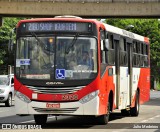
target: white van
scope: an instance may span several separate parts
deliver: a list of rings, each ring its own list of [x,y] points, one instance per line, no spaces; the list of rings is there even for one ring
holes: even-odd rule
[[[5,106],[9,107],[12,106],[12,99],[14,96],[14,75],[12,74],[8,75],[0,75],[0,103],[5,103]]]

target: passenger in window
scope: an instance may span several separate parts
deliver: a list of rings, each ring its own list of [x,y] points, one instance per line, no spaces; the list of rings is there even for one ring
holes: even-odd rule
[[[82,54],[82,60],[78,63],[81,65],[86,65],[90,68],[88,69],[93,69],[94,65],[93,60],[91,56],[92,55],[89,55],[88,51],[83,51]]]
[[[73,70],[76,65],[77,67],[77,62],[75,54],[71,54],[69,58],[69,63],[68,61],[69,65],[69,69]]]
[[[48,41],[50,40],[44,39],[42,39],[40,40],[42,44],[40,46],[40,43],[36,44],[33,44],[31,48],[32,57],[31,61],[31,65],[32,69],[48,69],[52,67],[54,63],[54,54],[52,48],[50,48],[53,44],[53,42]],[[41,46],[43,43],[43,47]]]

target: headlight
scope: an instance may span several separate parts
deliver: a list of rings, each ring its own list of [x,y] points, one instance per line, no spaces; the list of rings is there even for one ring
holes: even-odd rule
[[[31,101],[28,97],[21,93],[17,91],[16,94],[17,97],[21,100],[27,103],[30,103]]]
[[[0,94],[4,93],[5,91],[5,89],[0,89]]]
[[[95,91],[83,97],[80,101],[80,103],[84,104],[85,103],[91,100],[97,96],[98,95],[98,91]]]

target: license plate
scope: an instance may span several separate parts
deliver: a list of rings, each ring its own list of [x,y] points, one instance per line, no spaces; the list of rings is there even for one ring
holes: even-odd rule
[[[54,103],[46,103],[46,108],[60,108],[60,103],[52,104]]]

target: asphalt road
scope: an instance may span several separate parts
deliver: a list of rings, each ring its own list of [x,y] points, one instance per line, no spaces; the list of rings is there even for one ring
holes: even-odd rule
[[[50,116],[48,117],[46,126],[40,126],[45,129],[51,128],[49,129],[57,129],[61,131],[60,129],[69,129],[69,131],[77,129],[94,130],[92,129],[96,130],[98,129],[104,132],[107,128],[107,130],[116,132],[125,130],[126,131],[131,131],[135,130],[136,131],[143,128],[143,131],[149,131],[153,130],[158,132],[159,130],[160,132],[160,91],[151,91],[150,101],[140,106],[140,113],[138,117],[122,116],[120,112],[116,112],[110,115],[110,120],[108,124],[106,125],[98,125],[95,119],[96,118],[90,117],[68,116],[58,116],[56,121],[56,116]],[[14,105],[11,107],[6,107],[3,103],[1,104],[0,105],[0,128],[2,128],[2,124],[24,124],[35,125],[34,121],[33,116],[19,116],[15,115],[15,110]],[[150,129],[153,128],[155,129]]]

